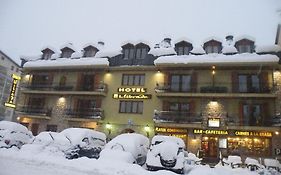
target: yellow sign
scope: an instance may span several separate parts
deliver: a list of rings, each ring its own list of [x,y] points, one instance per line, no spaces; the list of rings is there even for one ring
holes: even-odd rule
[[[155,130],[157,132],[162,132],[177,133],[187,133],[187,129],[177,128],[168,128],[160,127],[156,127]]]
[[[150,94],[144,94],[147,92],[146,88],[132,87],[127,87],[123,88],[119,88],[117,89],[118,93],[113,94],[112,98],[115,99],[151,99],[152,95]]]
[[[252,136],[267,137],[272,137],[272,133],[270,132],[264,132],[250,131],[236,131],[233,133],[237,136]]]
[[[18,81],[22,78],[21,77],[14,74],[12,74],[13,81],[9,97],[8,101],[4,104],[6,107],[15,108],[16,106],[14,103],[16,90],[17,88]]]
[[[206,129],[208,130],[198,129],[194,129],[193,132],[195,134],[201,134],[216,135],[228,135],[228,131],[224,130],[210,130]]]

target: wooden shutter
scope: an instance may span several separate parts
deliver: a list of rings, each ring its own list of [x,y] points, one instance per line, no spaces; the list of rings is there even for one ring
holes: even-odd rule
[[[195,73],[194,71],[191,77],[191,90],[192,92],[196,92],[197,90],[197,79],[198,79],[196,71]]]
[[[94,86],[93,84],[94,89],[97,89],[99,87],[100,79],[99,74],[94,74]]]
[[[97,98],[96,101],[96,108],[101,108],[101,101],[102,103],[101,98]]]
[[[269,92],[269,87],[268,76],[268,72],[263,72],[260,74],[261,84],[261,91],[264,92]]]
[[[169,110],[170,106],[168,101],[163,101],[162,106],[162,110],[165,111],[169,111],[170,109]]]
[[[234,93],[238,92],[239,82],[238,77],[238,73],[236,72],[232,72],[232,92]]]
[[[165,72],[164,77],[164,85],[170,85],[170,73],[169,72]]]

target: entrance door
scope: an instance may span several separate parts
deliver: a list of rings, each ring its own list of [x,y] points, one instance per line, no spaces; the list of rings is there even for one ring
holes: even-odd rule
[[[202,145],[201,146],[204,153],[204,157],[212,157],[214,158],[218,156],[218,145],[217,138],[213,137],[204,137],[202,143]]]

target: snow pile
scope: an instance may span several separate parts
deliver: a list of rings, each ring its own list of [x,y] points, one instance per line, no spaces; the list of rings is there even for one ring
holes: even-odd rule
[[[175,55],[176,53],[174,49],[175,48],[169,47],[167,48],[153,48],[147,53],[157,57],[160,56],[171,55]]]
[[[68,43],[63,45],[60,47],[61,50],[65,48],[68,48],[74,51],[76,51],[76,50],[72,43]]]
[[[182,139],[172,136],[158,135],[157,135],[153,137],[151,143],[153,145],[154,145],[160,142],[166,141],[170,141],[176,143],[177,143],[178,146],[182,148],[186,147],[185,146],[185,144]]]
[[[23,68],[41,68],[39,69],[46,68],[60,68],[79,67],[77,68],[86,67],[100,67],[100,66],[104,67],[109,65],[107,58],[85,58],[75,59],[63,58],[59,58],[61,59],[53,60],[44,60],[30,61],[24,64]]]
[[[164,65],[170,65],[183,64],[198,65],[202,65],[207,64],[207,65],[211,64],[232,65],[241,63],[256,64],[267,64],[278,63],[279,59],[276,55],[267,54],[263,55],[254,54],[250,53],[242,53],[244,54],[227,55],[221,54],[217,54],[197,55],[191,55],[171,56],[164,56],[157,58],[154,62],[155,66]]]
[[[245,161],[245,164],[248,165],[253,165],[260,166],[260,164],[258,160],[251,158],[247,157]]]
[[[28,132],[28,129],[24,126],[20,124],[14,122],[6,121],[0,121],[0,130],[8,130],[13,131],[24,132]]]
[[[278,45],[268,45],[264,46],[257,46],[255,50],[256,50],[256,53],[268,53],[277,52],[281,52],[281,47]]]
[[[233,54],[238,52],[236,48],[232,45],[227,45],[228,46],[224,46],[222,49],[222,53],[225,54]]]
[[[193,54],[201,55],[206,53],[204,49],[200,46],[201,47],[194,47],[190,52]]]
[[[228,163],[229,164],[234,164],[232,165],[237,164],[242,164],[242,161],[240,156],[228,156],[228,158],[223,160],[225,161],[224,162]]]
[[[275,159],[264,159],[264,164],[267,168],[268,166],[273,167],[277,167],[281,168],[281,165],[279,161]]]

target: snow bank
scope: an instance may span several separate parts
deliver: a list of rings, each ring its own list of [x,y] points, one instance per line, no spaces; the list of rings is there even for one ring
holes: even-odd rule
[[[65,58],[61,58],[54,60],[44,60],[30,61],[24,64],[23,68],[41,68],[39,69],[46,68],[60,68],[79,67],[77,68],[86,67],[96,67],[102,66],[104,67],[109,65],[107,58],[96,58],[91,57],[87,58],[73,59]]]
[[[269,64],[278,63],[279,59],[276,55],[269,54],[261,55],[249,53],[242,53],[244,54],[227,55],[221,54],[217,54],[197,55],[191,55],[171,56],[164,56],[157,58],[154,62],[155,66],[164,65],[174,65],[181,64],[200,65],[210,65],[214,64],[227,65],[232,65],[241,63],[256,64]]]

